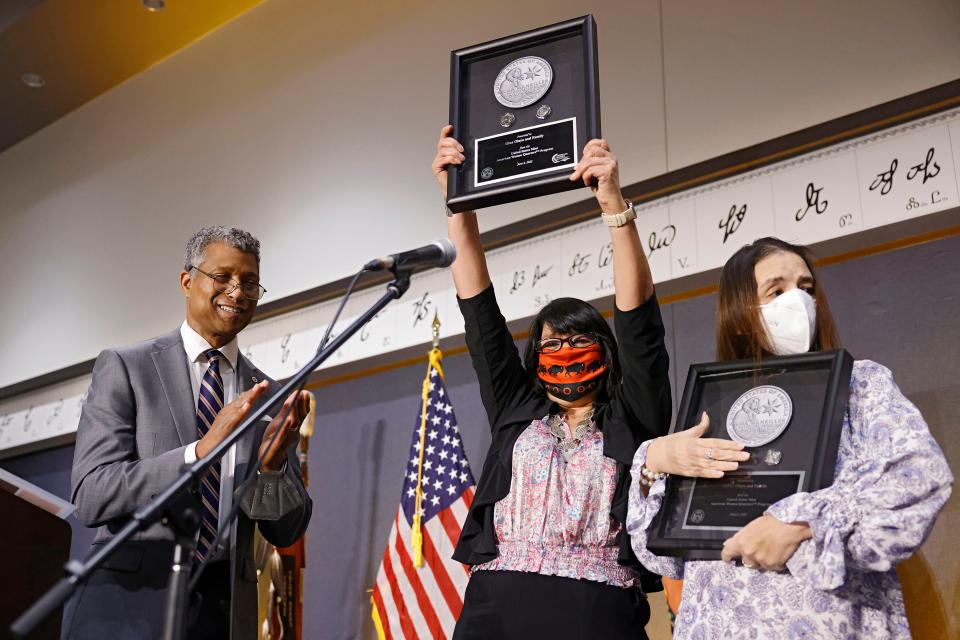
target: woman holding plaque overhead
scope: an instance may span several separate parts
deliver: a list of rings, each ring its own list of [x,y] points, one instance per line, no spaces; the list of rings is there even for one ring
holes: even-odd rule
[[[468,344],[493,436],[471,508],[453,557],[472,568],[454,638],[643,638],[649,610],[641,585],[641,570],[624,530],[630,464],[639,443],[666,432],[672,412],[663,326],[648,267],[633,220],[633,209],[620,195],[617,160],[603,140],[590,140],[571,179],[592,185],[612,238],[615,291],[614,334],[596,308],[578,299],[560,298],[543,307],[532,323],[524,356],[520,356],[497,303],[482,249],[475,212],[450,215],[447,228],[458,254],[452,268]],[[432,170],[445,191],[447,166],[463,162],[462,149],[449,126],[442,129]]]
[[[854,362],[833,485],[818,491],[797,493],[776,503],[724,543],[723,561],[689,561],[657,556],[647,550],[647,530],[662,503],[666,473],[716,479],[748,457],[739,444],[727,440],[698,438],[706,429],[706,417],[698,427],[642,443],[634,459],[629,502],[628,528],[634,549],[645,566],[662,575],[685,579],[674,638],[910,638],[910,634],[895,565],[913,554],[923,542],[950,493],[952,477],[942,453],[915,406],[901,394],[888,369],[867,359]],[[808,249],[766,237],[740,249],[723,267],[719,291],[717,346],[719,360],[753,359],[840,348],[836,330]]]

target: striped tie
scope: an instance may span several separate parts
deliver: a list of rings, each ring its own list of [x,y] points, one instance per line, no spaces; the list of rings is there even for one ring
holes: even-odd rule
[[[224,404],[224,391],[223,382],[219,369],[219,359],[224,356],[218,350],[213,349],[204,353],[210,364],[201,382],[197,407],[197,424],[198,434],[201,439],[207,432]],[[202,561],[210,551],[217,533],[220,489],[220,462],[218,461],[209,467],[208,471],[201,479],[202,514],[200,531],[195,554],[198,561]]]

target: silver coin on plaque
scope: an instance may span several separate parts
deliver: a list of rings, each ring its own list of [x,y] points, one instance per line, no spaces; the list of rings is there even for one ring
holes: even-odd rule
[[[733,404],[727,416],[726,423],[727,430],[732,439],[750,447],[762,446],[774,440],[786,429],[793,412],[792,401],[786,391],[773,385],[761,385],[742,394]]]
[[[515,60],[506,65],[499,73],[494,83],[494,94],[499,103],[509,108],[521,108],[529,106],[541,98],[550,88],[553,78],[553,70],[548,61],[538,56],[526,56]]]

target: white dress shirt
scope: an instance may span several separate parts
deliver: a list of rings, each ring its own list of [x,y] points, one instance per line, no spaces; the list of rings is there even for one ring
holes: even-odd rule
[[[209,362],[204,353],[214,348],[185,321],[181,326],[180,331],[189,366],[194,405],[198,402],[201,382],[209,366]],[[228,545],[229,533],[225,520],[232,506],[234,472],[236,452],[236,445],[232,445],[221,459],[221,474],[218,530],[224,531],[223,539]],[[218,349],[223,355],[219,367],[224,389],[224,406],[237,397],[237,364],[239,356],[239,350],[236,337],[231,342]],[[197,459],[196,450],[197,440],[186,447],[184,454],[185,464],[193,464]]]

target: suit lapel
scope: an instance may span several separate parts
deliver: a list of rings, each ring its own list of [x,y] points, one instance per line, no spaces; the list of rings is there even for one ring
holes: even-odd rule
[[[266,379],[266,376],[260,371],[240,352],[238,355],[238,394],[244,392],[262,380]]]
[[[197,440],[196,413],[188,364],[179,329],[157,339],[158,349],[151,353],[160,381],[172,414],[182,446]]]

